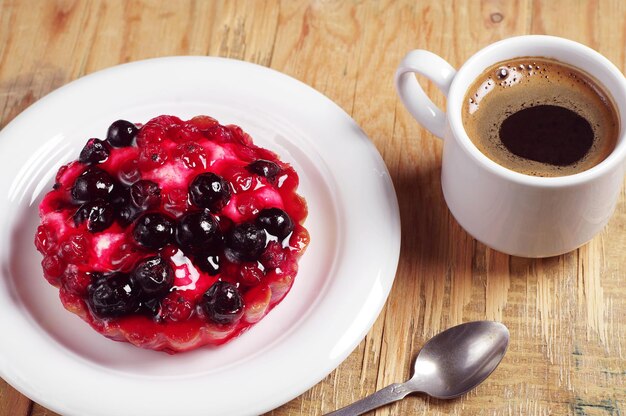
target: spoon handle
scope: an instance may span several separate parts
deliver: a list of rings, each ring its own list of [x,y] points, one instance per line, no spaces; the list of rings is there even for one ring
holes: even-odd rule
[[[404,383],[394,383],[362,399],[336,411],[329,413],[324,416],[354,416],[359,415],[379,407],[402,399],[413,391]]]

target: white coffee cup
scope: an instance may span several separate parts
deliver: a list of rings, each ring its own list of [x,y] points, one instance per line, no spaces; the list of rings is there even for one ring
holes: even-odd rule
[[[566,253],[583,245],[603,229],[614,211],[622,186],[626,153],[626,80],[617,67],[596,51],[578,43],[557,37],[532,35],[509,38],[490,45],[476,53],[457,71],[442,58],[426,50],[414,50],[408,53],[399,66],[395,78],[397,91],[405,106],[417,121],[432,133],[444,140],[441,181],[444,197],[451,212],[460,225],[475,238],[490,247],[508,254],[526,257],[547,257]],[[461,112],[466,92],[475,79],[487,68],[501,61],[528,56],[551,58],[578,68],[595,78],[612,96],[619,117],[620,127],[616,148],[606,159],[590,169],[570,176],[554,177],[541,177],[525,175],[505,168],[485,156],[472,142],[463,127]],[[421,74],[433,82],[447,97],[446,112],[441,111],[427,96],[413,73]]]

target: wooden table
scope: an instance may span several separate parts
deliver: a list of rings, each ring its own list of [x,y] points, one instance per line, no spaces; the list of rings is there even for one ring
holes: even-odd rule
[[[85,74],[124,62],[166,55],[212,55],[247,60],[279,70],[316,88],[346,110],[368,134],[383,156],[395,184],[402,218],[402,249],[395,283],[384,310],[363,342],[333,373],[306,393],[269,414],[276,415],[318,415],[347,404],[386,385],[408,377],[412,360],[426,339],[445,328],[469,320],[486,319],[501,320],[511,329],[511,344],[504,361],[488,381],[464,397],[446,403],[417,395],[378,411],[378,415],[625,415],[626,411],[626,201],[623,194],[607,229],[585,246],[560,257],[538,260],[510,257],[489,249],[466,234],[449,214],[441,192],[440,173],[442,143],[420,127],[400,104],[392,85],[393,71],[407,50],[423,47],[443,56],[456,68],[477,50],[497,40],[519,34],[550,34],[571,38],[599,50],[623,70],[626,66],[626,1],[444,1],[438,0],[390,1],[82,1],[0,0],[0,128],[44,94]],[[0,380],[0,416],[39,416],[55,414],[26,398]],[[442,104],[444,98],[430,85],[427,90]]]

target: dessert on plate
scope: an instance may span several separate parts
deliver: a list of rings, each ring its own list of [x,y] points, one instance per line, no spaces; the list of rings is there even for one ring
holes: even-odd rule
[[[290,290],[298,270],[298,262],[310,239],[303,223],[307,214],[306,201],[296,193],[299,181],[296,171],[272,152],[254,145],[251,137],[238,126],[221,124],[209,116],[198,116],[186,121],[164,114],[140,126],[124,120],[115,121],[109,128],[105,140],[89,138],[77,160],[59,168],[53,189],[46,194],[39,208],[41,221],[35,237],[36,248],[44,255],[42,262],[45,279],[59,289],[60,298],[65,308],[81,317],[97,331],[114,340],[129,342],[139,347],[173,353],[191,350],[204,345],[220,345],[237,336],[263,318]]]

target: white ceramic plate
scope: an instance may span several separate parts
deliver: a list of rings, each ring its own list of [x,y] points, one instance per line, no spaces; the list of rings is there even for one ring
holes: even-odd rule
[[[38,403],[65,415],[119,416],[130,415],[170,416],[259,414],[285,403],[313,386],[340,364],[366,335],[388,296],[397,266],[400,242],[400,223],[397,201],[387,169],[377,151],[356,123],[332,101],[304,84],[278,72],[242,61],[203,57],[173,57],[138,62],[107,69],[79,79],[46,96],[12,121],[0,134],[0,376]],[[77,317],[62,309],[57,290],[44,281],[33,241],[38,219],[37,207],[44,193],[50,189],[58,166],[76,157],[88,137],[103,137],[110,122],[120,118],[142,123],[159,114],[173,114],[183,118],[201,114],[212,115],[225,124],[236,123],[253,136],[256,144],[272,149],[297,169],[301,180],[299,191],[308,200],[309,216],[305,224],[312,238],[290,294],[258,324],[236,340],[218,348],[207,348],[172,356],[105,339]]]

